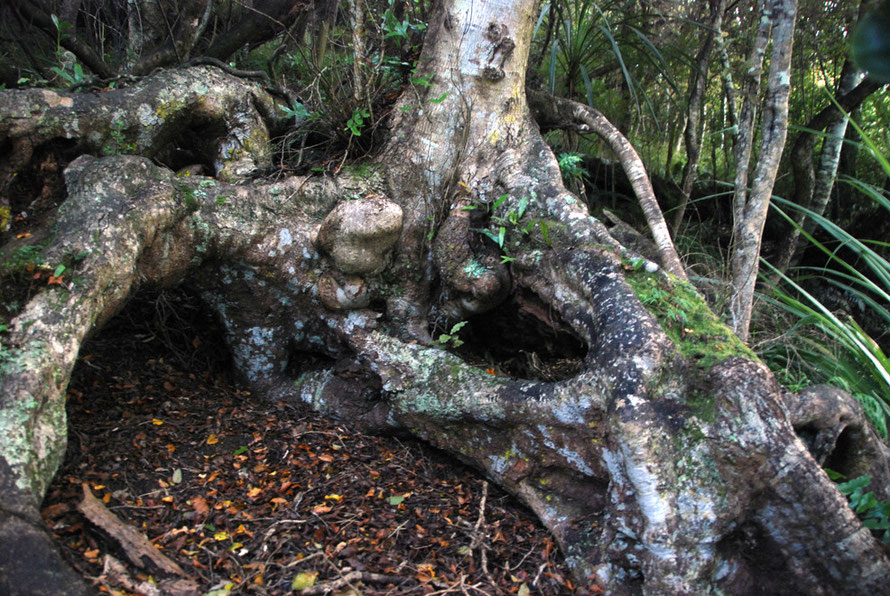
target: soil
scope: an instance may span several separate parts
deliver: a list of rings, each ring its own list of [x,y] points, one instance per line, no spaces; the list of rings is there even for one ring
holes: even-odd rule
[[[95,338],[85,344],[68,389],[69,444],[66,458],[45,498],[43,515],[68,562],[100,591],[120,594],[149,593],[167,577],[146,561],[133,565],[113,535],[91,523],[78,509],[85,484],[117,519],[141,531],[162,554],[176,562],[202,594],[268,594],[311,593],[362,594],[588,594],[574,583],[554,542],[528,510],[453,458],[406,439],[362,435],[335,421],[323,419],[294,403],[270,403],[240,387],[234,379],[219,327],[197,298],[182,290],[142,293]]]

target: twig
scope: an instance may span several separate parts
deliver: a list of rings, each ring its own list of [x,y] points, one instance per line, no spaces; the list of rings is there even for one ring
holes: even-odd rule
[[[347,585],[356,589],[351,583],[356,582],[389,583],[398,583],[404,581],[404,578],[398,576],[356,571],[351,571],[338,579],[320,583],[314,585],[303,589],[299,594],[306,595],[322,594],[340,589]]]
[[[485,516],[485,511],[488,495],[488,482],[483,480],[482,493],[479,509],[479,514],[473,531],[474,535],[470,547],[471,550],[478,550],[480,555],[480,567],[484,574],[489,580],[494,588],[500,593],[500,589],[489,570],[487,564],[487,545],[483,544],[484,533],[480,530],[484,524]]]

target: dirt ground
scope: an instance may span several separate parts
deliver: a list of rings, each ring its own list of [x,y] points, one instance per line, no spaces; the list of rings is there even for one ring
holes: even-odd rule
[[[68,392],[69,442],[67,457],[44,501],[43,516],[70,563],[101,591],[121,594],[169,592],[221,595],[231,593],[276,594],[301,593],[370,594],[586,594],[588,590],[575,585],[554,542],[526,509],[454,459],[408,439],[361,435],[333,421],[323,419],[292,403],[269,403],[238,386],[230,373],[231,366],[218,326],[196,298],[183,291],[143,292],[95,338],[84,346]],[[79,509],[84,483],[114,517],[144,534],[156,549],[183,569],[178,583],[143,557],[138,566],[129,559],[115,531],[97,527]]]

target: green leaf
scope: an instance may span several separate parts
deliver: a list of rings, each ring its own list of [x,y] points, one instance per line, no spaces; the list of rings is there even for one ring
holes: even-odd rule
[[[838,480],[842,480],[846,478],[845,474],[840,473],[828,468],[824,468],[824,470],[831,480],[837,482]]]
[[[498,242],[498,238],[491,230],[485,229],[478,229],[477,231],[479,232],[490,239],[497,244]]]
[[[405,499],[405,497],[401,496],[392,496],[388,498],[388,500],[389,504],[393,506],[397,506],[402,503]]]
[[[447,91],[437,98],[435,98],[427,100],[427,103],[431,103],[438,104],[442,103],[447,97],[448,95]]]
[[[861,476],[847,482],[841,483],[837,485],[838,489],[844,494],[848,495],[853,493],[856,489],[862,489],[868,486],[872,478],[869,474],[864,476]]]
[[[549,246],[553,246],[549,235],[549,230],[547,225],[544,220],[539,220],[539,224],[541,229],[542,236],[545,242]]]
[[[55,277],[60,277],[66,270],[66,266],[63,264],[59,264],[55,269],[53,275]]]
[[[248,448],[245,446],[239,446],[233,453],[234,457],[242,454],[248,451]]]
[[[462,321],[457,323],[452,327],[450,331],[451,335],[456,335],[467,323],[467,321]]]
[[[292,580],[292,590],[301,590],[312,587],[315,583],[318,573],[319,572],[301,572]]]
[[[525,196],[520,199],[519,204],[517,208],[517,212],[518,218],[522,218],[529,204],[530,200],[530,196]]]

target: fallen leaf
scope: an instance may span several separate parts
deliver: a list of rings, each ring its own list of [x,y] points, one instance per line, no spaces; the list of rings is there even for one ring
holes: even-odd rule
[[[201,516],[205,516],[209,513],[210,509],[205,498],[201,497],[195,497],[190,500],[193,509],[197,514]]]
[[[216,588],[204,593],[203,596],[228,596],[236,585],[230,582],[218,588]]]
[[[292,590],[301,590],[314,586],[318,573],[319,572],[301,572],[292,580]]]
[[[312,511],[315,514],[322,514],[330,512],[333,508],[330,506],[322,504],[323,505],[318,505],[313,508]]]
[[[219,531],[214,534],[214,539],[218,541],[224,541],[229,539],[230,535],[225,531]]]
[[[164,423],[162,420],[155,418],[152,419],[152,424],[158,426],[163,425]]]
[[[206,442],[208,445],[212,445],[217,444],[219,440],[216,434],[212,434],[207,438]]]

